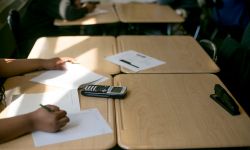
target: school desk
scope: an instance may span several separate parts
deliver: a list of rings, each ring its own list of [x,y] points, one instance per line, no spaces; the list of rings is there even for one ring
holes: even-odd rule
[[[141,71],[136,73],[214,73],[219,72],[219,68],[194,38],[190,36],[119,36],[117,39],[118,48],[118,52],[123,52],[128,50],[132,50],[136,51],[165,62],[165,64],[156,67]],[[121,66],[121,71],[127,73],[133,73],[133,72]]]
[[[128,23],[181,23],[185,20],[182,17],[178,16],[172,8],[168,6],[164,5],[153,4],[147,3],[116,3],[115,6],[118,16],[121,22]]]
[[[218,77],[212,74],[123,74],[115,77],[114,81],[114,85],[120,85],[127,86],[128,90],[127,97],[122,100],[115,100],[118,145],[123,148],[128,149],[184,149],[207,148],[240,147],[250,147],[250,119],[244,110],[240,107],[240,115],[236,116],[232,116],[213,100],[209,96],[214,93],[214,85],[219,84],[225,87]]]

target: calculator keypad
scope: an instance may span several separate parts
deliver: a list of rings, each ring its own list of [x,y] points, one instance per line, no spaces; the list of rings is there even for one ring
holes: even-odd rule
[[[92,85],[89,85],[85,86],[84,90],[87,91],[98,92],[96,93],[100,92],[105,93],[108,91],[109,86],[100,86]]]

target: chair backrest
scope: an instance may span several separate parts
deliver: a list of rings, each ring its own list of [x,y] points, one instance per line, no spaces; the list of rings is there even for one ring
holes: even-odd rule
[[[20,31],[21,33],[20,22],[20,16],[19,12],[13,9],[12,8],[9,12],[7,19],[8,24],[10,29],[11,30],[14,37],[17,45],[17,50],[13,53],[16,53],[13,55],[19,55],[18,50],[19,48],[20,50],[20,38],[21,34]]]
[[[250,116],[250,100],[249,102],[250,97],[249,93],[250,85],[250,47],[246,47],[249,45],[244,45],[240,43],[236,40],[230,37],[227,37],[222,43],[219,50],[218,51],[218,59],[217,63],[221,70],[220,71],[218,75],[239,102],[248,113]]]
[[[205,39],[201,40],[200,39],[200,44],[202,47],[208,54],[216,63],[217,60],[217,49],[215,45],[212,41]]]
[[[241,44],[242,44],[248,47],[249,49],[250,47],[250,23],[249,23],[246,28],[244,32],[242,37]]]
[[[19,38],[20,34],[19,36],[20,32],[20,15],[18,11],[11,9],[9,12],[9,14],[7,18],[7,21],[11,30],[13,33],[15,38]]]

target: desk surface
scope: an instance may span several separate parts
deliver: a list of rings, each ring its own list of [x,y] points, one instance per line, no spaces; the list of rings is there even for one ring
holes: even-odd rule
[[[189,36],[119,36],[117,39],[118,47],[118,51],[121,52],[128,50],[134,50],[155,58],[166,62],[165,64],[149,69],[138,72],[141,73],[214,73],[219,71],[218,67],[202,48],[195,39]],[[130,73],[132,72],[122,67],[121,70],[126,73]]]
[[[115,23],[119,21],[118,17],[112,4],[99,4],[98,6],[97,4],[97,9],[102,10],[108,11],[105,13],[99,13],[91,15],[88,15],[80,19],[75,20],[71,21],[57,19],[54,21],[54,25],[59,26],[64,26],[81,25],[91,25],[100,24]]]
[[[106,56],[114,55],[116,51],[116,41],[114,37],[102,36],[91,37],[89,36],[64,36],[62,37],[47,37],[41,38],[37,40],[28,57],[29,58],[42,58],[61,57],[66,56],[76,58],[78,62],[82,65],[95,72],[107,74],[115,74],[120,72],[120,68],[116,65],[105,60]]]
[[[184,21],[184,19],[176,14],[174,10],[170,7],[165,5],[152,4],[144,3],[125,3],[127,4],[121,3],[116,3],[115,6],[117,13],[118,16],[121,22],[130,23],[180,23]]]
[[[106,100],[100,100],[100,98],[86,97],[79,95],[80,99],[80,105],[82,110],[90,108],[97,108],[113,130],[113,134],[108,134],[77,140],[56,144],[40,147],[39,149],[44,150],[52,150],[54,149],[67,150],[76,149],[74,150],[91,149],[108,149],[113,147],[116,143],[116,134],[114,118],[114,103],[112,99]],[[30,73],[30,75],[15,77],[8,79],[5,84],[6,90],[6,96],[8,101],[14,94],[44,92],[48,90],[58,90],[58,89],[51,87],[46,86],[42,84],[37,84],[33,82],[29,81],[35,75]],[[0,145],[0,149],[16,149],[29,150],[36,149],[38,148],[34,147],[33,140],[31,134],[26,135],[11,141]],[[111,85],[111,80],[103,82],[103,84]],[[1,114],[1,118],[3,114],[4,110]]]
[[[229,147],[233,147],[250,146],[250,120],[246,113],[240,108],[241,115],[237,116],[232,116],[208,96],[213,93],[213,88],[216,83],[223,85],[219,78],[211,74],[123,74],[115,77],[114,81],[115,85],[124,85],[128,87],[128,96],[123,100],[115,100],[116,117],[117,125],[117,132],[118,144],[122,147],[128,149],[169,149],[202,148]]]

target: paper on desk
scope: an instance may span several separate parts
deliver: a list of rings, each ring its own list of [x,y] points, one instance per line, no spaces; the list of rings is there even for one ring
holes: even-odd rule
[[[42,93],[30,94],[23,94],[18,97],[9,105],[7,107],[5,110],[7,111],[7,117],[10,117],[19,115],[27,113],[34,111],[39,108],[40,108],[40,104],[46,105],[47,104],[57,105],[59,108],[67,111],[67,113],[73,113],[78,112],[80,111],[80,107],[78,94],[77,90],[67,90],[63,89],[58,91]]]
[[[70,119],[70,121],[61,131],[54,133],[40,132],[40,131],[32,133],[33,138],[35,146],[38,147],[50,144],[53,144],[62,142],[75,140],[83,138],[105,134],[112,133],[112,130],[106,121],[102,116],[97,109],[90,109],[82,111],[81,111],[77,113],[71,114],[68,115]]]
[[[59,87],[72,89],[76,89],[82,84],[88,84],[93,82],[102,81],[108,79],[108,78],[90,71],[86,68],[78,64],[76,64],[66,63],[66,70],[52,70],[46,71],[40,75],[31,79],[31,81],[40,83],[53,86]]]
[[[108,13],[108,10],[98,8],[97,7],[94,11],[87,14],[85,15],[88,16],[93,16],[101,14]]]
[[[106,57],[106,60],[110,61],[116,64],[121,65],[121,66],[133,71],[136,72],[147,69],[158,66],[159,65],[166,63],[163,61],[158,60],[149,56],[137,52],[132,50],[129,50],[115,55]]]

